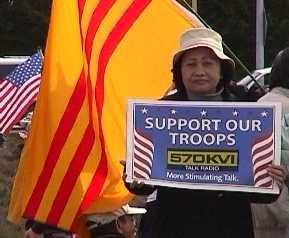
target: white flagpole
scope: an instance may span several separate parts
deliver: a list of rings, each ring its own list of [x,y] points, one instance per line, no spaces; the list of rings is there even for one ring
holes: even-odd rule
[[[264,40],[265,42],[264,35],[264,1],[262,0],[257,0],[256,3],[256,68],[259,69],[264,68]]]
[[[197,0],[192,0],[192,7],[197,13]]]

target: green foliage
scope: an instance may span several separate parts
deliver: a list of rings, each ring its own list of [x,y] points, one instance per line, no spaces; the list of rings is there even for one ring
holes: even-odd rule
[[[221,0],[223,1],[215,0],[198,0],[198,6],[199,12],[212,28],[221,33],[225,42],[248,68],[252,70],[255,66],[249,65],[250,46],[249,42],[250,32],[249,26],[250,27],[249,4],[251,0]],[[278,2],[271,0],[264,1],[267,18],[267,35],[265,45],[265,67],[269,67],[278,51],[289,46],[289,23],[288,16],[289,0],[279,0]],[[238,67],[237,69],[240,75],[242,70]]]
[[[274,1],[270,1],[266,0],[265,4],[267,15],[268,30],[267,34],[266,45],[266,60],[267,64],[271,64],[272,61],[276,54],[282,49],[289,46],[289,21],[288,17],[289,1],[287,0],[279,0],[278,2]]]
[[[1,31],[0,40],[0,56],[7,55],[29,55],[33,53],[38,47],[42,47],[45,45],[45,41],[48,25],[48,21],[50,9],[50,0],[42,0],[38,1],[32,0],[16,0],[12,1],[4,0],[0,0],[0,33]]]

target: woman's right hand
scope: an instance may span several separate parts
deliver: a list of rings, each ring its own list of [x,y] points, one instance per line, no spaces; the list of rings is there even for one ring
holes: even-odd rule
[[[34,232],[33,231],[31,228],[27,230],[24,234],[24,238],[43,238],[43,235],[42,234],[38,234]]]

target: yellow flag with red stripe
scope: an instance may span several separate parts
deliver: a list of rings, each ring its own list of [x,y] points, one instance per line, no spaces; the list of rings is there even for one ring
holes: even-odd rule
[[[125,159],[125,136],[126,104],[127,98],[159,98],[171,83],[171,59],[178,46],[178,40],[181,32],[191,27],[202,26],[199,22],[174,0],[73,0],[68,2],[64,0],[53,1],[50,25],[45,55],[44,70],[36,107],[33,118],[31,130],[22,153],[12,192],[8,216],[11,221],[18,221],[22,217],[30,218],[38,221],[69,230],[75,230],[78,218],[85,214],[112,211],[130,200],[133,196],[125,189],[122,179],[122,168],[119,161]]]

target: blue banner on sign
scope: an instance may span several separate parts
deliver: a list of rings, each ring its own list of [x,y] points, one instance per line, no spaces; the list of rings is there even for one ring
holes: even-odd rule
[[[208,103],[208,105],[193,103],[186,104],[164,103],[137,102],[131,104],[131,127],[133,133],[129,149],[132,158],[131,167],[132,179],[137,179],[173,182],[190,184],[231,185],[272,189],[274,183],[265,168],[275,160],[276,143],[275,139],[276,121],[276,107],[256,104],[238,105],[238,106],[228,103]]]

